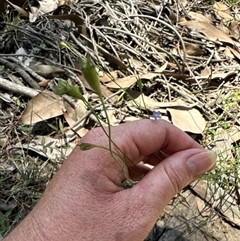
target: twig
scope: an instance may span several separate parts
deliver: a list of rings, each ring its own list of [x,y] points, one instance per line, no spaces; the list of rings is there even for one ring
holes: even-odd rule
[[[28,87],[23,86],[15,83],[13,83],[7,80],[0,77],[0,88],[2,88],[11,92],[26,96],[32,98],[38,94],[39,92],[35,90]]]
[[[1,63],[5,65],[14,70],[24,78],[29,85],[35,89],[39,89],[40,91],[40,87],[37,82],[34,81],[28,73],[19,67],[15,64],[13,64],[6,60],[2,58],[0,59],[0,63]]]
[[[181,67],[179,63],[171,53],[170,53],[166,50],[162,48],[151,43],[149,43],[149,45],[155,48],[159,51],[164,53],[172,59],[173,59],[176,64],[177,64],[179,72],[181,72]],[[102,29],[108,29],[114,31],[120,32],[128,35],[133,36],[145,42],[146,40],[143,38],[135,34],[128,32],[125,31],[120,29],[115,29],[110,27],[106,27],[98,26],[95,28]]]
[[[43,81],[45,81],[45,77],[44,79],[43,77],[39,75],[30,68],[26,66],[20,61],[13,57],[7,57],[7,59],[11,60],[18,64],[22,67],[36,79],[40,82]]]

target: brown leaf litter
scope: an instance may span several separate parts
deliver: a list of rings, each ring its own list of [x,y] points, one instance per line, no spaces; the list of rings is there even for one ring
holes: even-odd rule
[[[2,161],[7,162],[6,173],[15,177],[12,167],[12,155],[22,161],[15,165],[24,168],[28,167],[29,158],[34,164],[41,163],[41,168],[49,167],[52,172],[60,166],[60,160],[64,160],[77,140],[98,124],[92,113],[79,102],[66,96],[61,97],[53,95],[52,86],[62,79],[78,86],[81,91],[104,123],[106,117],[98,98],[82,76],[81,69],[81,62],[88,53],[96,64],[109,117],[112,125],[143,118],[149,118],[154,110],[159,110],[163,118],[189,134],[207,148],[214,148],[218,153],[223,150],[224,159],[220,160],[219,171],[224,162],[229,169],[239,156],[237,147],[239,143],[239,65],[240,56],[239,47],[239,6],[218,2],[213,5],[203,1],[182,1],[178,4],[173,1],[134,1],[92,1],[88,2],[75,0],[50,1],[28,1],[0,1],[0,12],[5,14],[4,22],[0,26],[0,97],[1,101],[0,134],[2,149]],[[224,219],[220,212],[224,212],[220,202],[201,199],[205,205],[214,205],[210,216],[219,215],[223,222],[232,227],[236,221],[228,216]],[[34,132],[40,122],[50,127],[48,134]],[[14,197],[20,204],[25,194]],[[231,193],[231,198],[235,198],[232,207],[237,203],[237,195]],[[46,171],[48,179],[44,176],[44,184],[53,175]],[[6,191],[1,199],[8,200],[9,196]],[[194,229],[187,236],[194,239]],[[203,203],[195,200],[201,208]],[[30,197],[27,206],[32,206]],[[42,180],[41,174],[35,180]],[[42,160],[51,160],[45,164]],[[210,227],[206,226],[217,236]]]

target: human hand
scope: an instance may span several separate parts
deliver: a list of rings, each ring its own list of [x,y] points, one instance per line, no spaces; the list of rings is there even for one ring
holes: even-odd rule
[[[129,159],[138,166],[138,170],[146,175],[135,185],[131,188],[127,189],[122,188],[121,184],[125,177],[120,166],[112,157],[108,151],[97,148],[83,151],[77,146],[50,183],[38,204],[22,223],[7,237],[5,241],[16,240],[39,240],[43,241],[80,240],[88,241],[97,240],[142,241],[148,234],[162,211],[174,195],[200,175],[214,168],[216,159],[215,154],[204,149],[186,134],[172,125],[162,120],[157,121],[149,120],[141,120],[111,128],[112,139]],[[108,147],[108,139],[100,128],[92,129],[81,141],[81,143],[90,143]],[[166,158],[160,161],[155,154],[159,149],[166,154]],[[151,170],[143,166],[140,162],[148,163],[155,167]],[[135,173],[129,170],[130,177]]]

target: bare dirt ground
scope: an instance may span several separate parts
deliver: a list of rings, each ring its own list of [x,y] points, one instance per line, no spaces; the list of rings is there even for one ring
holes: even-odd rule
[[[0,233],[3,237],[12,230],[30,211],[39,199],[49,181],[59,168],[76,143],[77,139],[85,135],[87,131],[98,125],[96,118],[82,102],[67,96],[60,97],[53,93],[53,87],[62,79],[77,85],[99,116],[104,121],[106,116],[97,96],[83,77],[81,70],[81,61],[88,53],[96,64],[107,109],[108,116],[112,125],[144,118],[151,118],[153,111],[159,112],[162,118],[171,122],[190,135],[207,149],[214,150],[218,155],[218,164],[216,169],[185,188],[182,192],[173,199],[159,219],[146,240],[187,240],[224,240],[238,241],[240,233],[240,150],[239,146],[240,134],[240,116],[239,111],[240,93],[239,76],[240,64],[240,2],[236,1],[138,1],[84,1],[70,0],[59,6],[56,1],[44,1],[39,5],[35,0],[23,5],[23,1],[14,1],[6,7],[0,4],[1,17],[0,22],[0,143],[1,150],[0,171]]]

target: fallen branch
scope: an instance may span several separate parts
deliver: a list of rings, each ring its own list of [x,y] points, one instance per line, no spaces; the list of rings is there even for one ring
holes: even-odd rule
[[[7,80],[0,77],[0,88],[4,89],[11,92],[26,96],[32,98],[38,94],[39,92],[31,88],[20,85]]]

